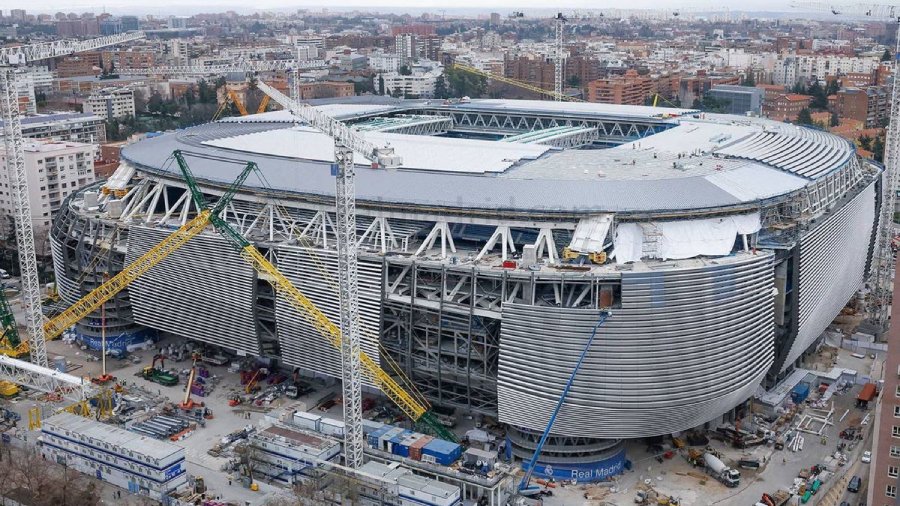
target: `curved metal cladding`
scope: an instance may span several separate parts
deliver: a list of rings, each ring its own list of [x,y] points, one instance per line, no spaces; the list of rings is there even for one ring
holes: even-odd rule
[[[597,438],[634,438],[658,435],[684,430],[712,420],[752,396],[774,359],[773,254],[763,252],[740,259],[709,260],[705,267],[666,270],[659,272],[622,272],[621,306],[599,331],[553,428],[553,434]],[[535,430],[543,430],[569,376],[600,314],[594,310],[503,304],[498,385],[499,421]]]
[[[787,369],[804,351],[810,347],[862,286],[869,254],[872,232],[876,218],[875,204],[876,200],[875,184],[872,183],[852,199],[818,224],[800,239],[798,294],[798,329],[797,334],[781,367],[781,371]]]
[[[305,295],[336,324],[340,323],[340,314],[338,288],[338,262],[336,252],[328,250],[283,246],[279,246],[275,251],[276,263],[280,271]],[[276,303],[276,318],[281,355],[284,362],[292,367],[300,367],[310,372],[341,378],[340,352],[282,297],[278,297]],[[380,324],[381,301],[382,263],[360,256],[358,266],[361,347],[375,362],[379,363],[378,339]]]
[[[226,240],[213,235],[198,235],[129,286],[136,322],[152,328],[209,343],[247,354],[261,355],[254,316],[256,273],[232,248]],[[132,226],[129,230],[126,262],[130,263],[165,238],[170,231]]]

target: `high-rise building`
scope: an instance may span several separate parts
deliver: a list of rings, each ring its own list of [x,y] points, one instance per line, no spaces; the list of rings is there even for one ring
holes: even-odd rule
[[[875,410],[874,433],[872,447],[872,458],[869,469],[869,485],[865,504],[876,506],[895,506],[900,484],[900,428],[900,325],[891,325],[889,332],[887,352],[883,368],[883,386]],[[900,305],[895,304],[892,308],[891,321],[896,322],[900,321]],[[900,293],[900,277],[894,279],[894,293]]]
[[[31,211],[34,225],[36,230],[48,231],[52,220],[65,198],[78,189],[94,181],[93,163],[95,148],[92,144],[72,142],[48,141],[27,141],[24,146],[24,155]],[[11,214],[13,204],[9,186],[8,174],[0,174],[0,181],[4,182],[0,191],[0,213]],[[0,149],[0,160],[6,164],[6,152]]]
[[[125,88],[108,88],[91,95],[83,104],[84,112],[94,114],[107,120],[130,117],[135,115],[134,93],[133,90]]]
[[[401,65],[407,65],[417,59],[416,46],[416,36],[413,34],[399,34],[395,36],[395,53],[400,57]]]
[[[875,128],[881,126],[890,116],[890,106],[891,90],[890,86],[870,86],[865,88],[850,87],[841,89],[835,94],[834,109],[840,117],[852,119],[862,122],[866,128]]]
[[[139,29],[139,21],[137,16],[121,16],[121,26],[123,31],[134,31]]]
[[[23,9],[10,9],[10,17],[12,21],[16,22],[20,22],[25,21],[26,17],[26,11]]]

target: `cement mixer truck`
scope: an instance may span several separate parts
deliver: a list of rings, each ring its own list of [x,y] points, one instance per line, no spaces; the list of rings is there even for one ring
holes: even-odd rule
[[[740,483],[740,472],[727,466],[717,457],[711,453],[707,452],[703,456],[704,463],[708,472],[725,485],[730,488],[738,487]]]

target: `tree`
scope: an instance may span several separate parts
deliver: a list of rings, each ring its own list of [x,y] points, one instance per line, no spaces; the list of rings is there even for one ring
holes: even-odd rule
[[[444,99],[449,98],[449,93],[446,84],[446,82],[443,75],[439,75],[435,82],[435,86],[434,97],[440,99]]]
[[[883,163],[884,159],[884,150],[885,148],[884,135],[880,133],[874,140],[872,144],[872,150],[874,159],[879,162]]]
[[[840,85],[837,78],[836,78],[829,81],[826,88],[826,97],[837,93],[840,89]]]
[[[872,151],[872,138],[867,135],[863,135],[857,139],[859,146],[863,149],[867,151]]]
[[[158,92],[154,92],[150,97],[147,102],[147,111],[151,113],[158,114],[163,112],[164,102],[161,96]]]
[[[450,91],[450,96],[458,98],[466,96],[476,98],[484,95],[487,89],[487,78],[483,76],[475,74],[453,67],[446,67],[445,72],[446,82]]]
[[[814,123],[809,108],[803,108],[798,114],[796,122],[797,124],[806,125],[813,125]]]
[[[838,112],[832,112],[830,119],[829,126],[832,127],[838,126],[840,123],[840,119],[837,113]]]
[[[827,96],[825,90],[816,79],[808,88],[808,94],[812,96],[810,107],[819,110],[823,110],[827,108]]]
[[[743,80],[741,84],[744,86],[749,87],[755,87],[756,85],[755,79],[754,75],[752,71],[748,71],[746,76]]]
[[[412,69],[407,65],[403,65],[399,67],[398,71],[400,75],[412,75]]]
[[[381,95],[385,95],[385,83],[383,75],[379,74],[378,81],[378,94]]]
[[[803,95],[807,94],[807,89],[805,85],[801,82],[799,81],[794,84],[795,85],[791,88],[791,92],[797,94],[803,94]]]
[[[889,61],[893,58],[891,58],[891,54],[888,48],[887,47],[881,57],[881,61],[884,62]]]
[[[580,77],[576,75],[572,75],[568,77],[566,81],[568,86],[574,88],[579,88],[582,86],[582,82]]]

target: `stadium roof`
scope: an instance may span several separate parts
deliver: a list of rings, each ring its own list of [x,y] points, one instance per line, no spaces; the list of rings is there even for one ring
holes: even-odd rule
[[[759,201],[784,196],[842,167],[853,156],[854,148],[844,140],[823,132],[765,120],[723,115],[704,115],[687,110],[676,110],[681,116],[670,129],[608,149],[557,149],[545,145],[509,143],[467,138],[421,136],[380,132],[360,133],[377,145],[390,144],[404,159],[404,166],[397,169],[362,169],[357,171],[357,197],[362,205],[418,206],[515,211],[535,211],[569,213],[682,211],[751,206]],[[274,112],[210,124],[152,138],[125,147],[122,157],[143,171],[158,172],[173,170],[165,159],[176,149],[204,154],[189,160],[196,177],[210,184],[230,184],[242,167],[209,156],[235,161],[254,159],[265,174],[266,186],[252,178],[245,184],[303,198],[333,199],[335,185],[328,166],[333,159],[333,141],[310,128],[296,126],[286,112]],[[504,100],[486,100],[449,106],[500,112],[514,110],[565,117],[571,115],[650,119],[660,108]],[[448,107],[444,105],[400,100],[390,104],[357,102],[323,107],[331,114],[353,118],[404,110]],[[357,155],[357,163],[364,164],[364,157]]]

